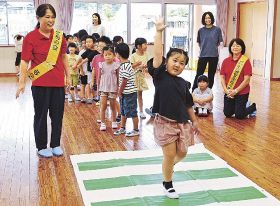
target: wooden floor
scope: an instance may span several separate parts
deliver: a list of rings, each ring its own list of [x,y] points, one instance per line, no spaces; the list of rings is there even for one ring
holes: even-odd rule
[[[79,206],[83,203],[70,160],[69,155],[76,154],[123,150],[138,150],[157,147],[153,139],[152,126],[146,124],[148,120],[140,121],[141,136],[138,138],[114,137],[110,128],[105,132],[100,132],[96,120],[98,116],[98,107],[94,105],[88,105],[80,103],[66,103],[62,137],[62,146],[65,152],[63,157],[47,159],[39,158],[36,153],[33,129],[33,104],[29,85],[21,99],[15,100],[16,83],[17,79],[13,77],[1,77],[0,82],[0,199],[0,205],[64,205]],[[196,142],[203,142],[206,148],[218,155],[240,172],[275,196],[280,199],[280,106],[279,102],[280,96],[280,82],[270,82],[254,77],[252,82],[253,86],[250,99],[257,103],[257,117],[244,120],[226,119],[222,113],[223,103],[223,96],[219,81],[217,74],[214,89],[214,106],[213,115],[206,118],[200,118],[199,121],[202,133],[196,138]],[[152,106],[153,89],[144,93],[144,107]],[[194,72],[185,72],[184,76],[191,82],[194,77]],[[132,128],[132,123],[129,119],[127,128]]]

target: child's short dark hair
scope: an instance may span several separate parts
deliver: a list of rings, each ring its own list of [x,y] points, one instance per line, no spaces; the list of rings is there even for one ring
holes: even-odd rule
[[[92,33],[92,35],[97,41],[100,37],[101,36],[97,33]]]
[[[98,42],[103,42],[107,45],[111,45],[112,43],[112,42],[109,37],[105,36],[101,36],[97,41]]]
[[[122,58],[127,59],[129,58],[129,52],[130,54],[129,46],[125,43],[121,43],[117,45],[116,44],[115,52],[121,56]]]
[[[73,38],[73,36],[71,35],[66,35],[66,40],[70,39],[68,38]]]
[[[78,31],[78,36],[80,40],[83,36],[87,36],[88,34],[86,30],[82,29]]]
[[[77,47],[77,45],[73,42],[72,42],[68,44],[68,48],[72,47],[76,49]]]
[[[143,44],[147,43],[147,40],[144,38],[136,38],[134,45],[135,45],[135,48],[137,48],[137,46],[141,46]]]
[[[94,43],[96,41],[93,36],[89,35],[88,36],[87,34],[86,39],[92,39]]]
[[[209,83],[208,77],[205,75],[200,75],[197,80],[197,83],[201,82],[205,82]]]
[[[108,45],[103,48],[103,52],[106,51],[110,51],[114,54],[115,54],[115,50],[113,46],[109,45]]]
[[[185,57],[185,65],[187,65],[189,60],[188,53],[185,51],[181,49],[177,48],[170,48],[170,49],[167,54],[166,57],[166,61],[168,61],[168,59],[172,56],[176,54],[183,54]]]
[[[80,38],[79,37],[78,33],[74,33],[73,36],[74,37]]]
[[[117,44],[117,42],[122,41],[120,42],[124,42],[124,38],[123,40],[122,36],[114,36],[113,39],[113,43],[115,47]]]
[[[137,46],[141,46],[143,44],[147,44],[147,40],[145,38],[139,37],[141,38],[136,38],[134,45],[134,47],[132,51],[132,53],[135,53],[137,48],[139,47]]]
[[[80,40],[82,41],[86,41],[86,39],[88,35],[83,35],[85,36],[82,36]]]

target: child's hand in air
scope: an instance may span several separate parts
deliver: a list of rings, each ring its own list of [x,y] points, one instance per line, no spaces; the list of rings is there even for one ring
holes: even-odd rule
[[[156,32],[157,31],[161,32],[167,27],[164,23],[164,21],[163,17],[159,17],[155,19]]]

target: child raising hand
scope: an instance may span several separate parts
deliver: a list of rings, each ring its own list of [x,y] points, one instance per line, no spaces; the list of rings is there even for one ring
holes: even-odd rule
[[[163,189],[165,194],[170,198],[178,198],[179,196],[173,187],[172,178],[174,165],[184,158],[187,153],[187,147],[193,144],[192,129],[195,135],[199,133],[198,124],[192,108],[193,104],[193,98],[189,91],[187,82],[182,78],[178,76],[184,69],[189,59],[187,53],[181,49],[175,48],[171,48],[167,54],[166,59],[163,57],[162,46],[162,33],[166,26],[165,26],[163,18],[159,17],[155,22],[156,30],[154,45],[154,58],[148,61],[148,70],[153,79],[155,88],[155,92],[152,112],[156,114],[154,122],[154,136],[156,143],[162,147],[163,155],[162,169],[163,177]],[[193,123],[190,125],[189,120]]]

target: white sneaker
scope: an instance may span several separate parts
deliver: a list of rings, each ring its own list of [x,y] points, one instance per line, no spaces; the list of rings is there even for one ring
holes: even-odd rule
[[[117,129],[118,127],[117,122],[112,122],[112,129]]]
[[[76,95],[75,100],[76,101],[81,101],[81,100],[78,95],[77,97]]]
[[[101,123],[100,127],[100,131],[105,131],[106,130],[106,126],[105,123]]]
[[[68,102],[73,102],[72,95],[70,94],[68,94]]]
[[[201,107],[199,107],[198,110],[198,116],[202,116],[203,115],[203,111]]]
[[[143,112],[139,112],[139,115],[141,119],[146,119],[146,117],[144,113]]]
[[[178,199],[179,197],[179,196],[175,190],[173,189],[175,188],[171,188],[167,189],[163,186],[163,190],[165,195],[171,199]],[[173,190],[175,191],[172,191]],[[171,191],[173,192],[170,192]]]
[[[101,120],[99,119],[95,120],[98,122],[96,123],[101,123]]]
[[[202,115],[206,117],[207,115],[208,117],[208,113],[206,108],[203,108],[202,111]]]

